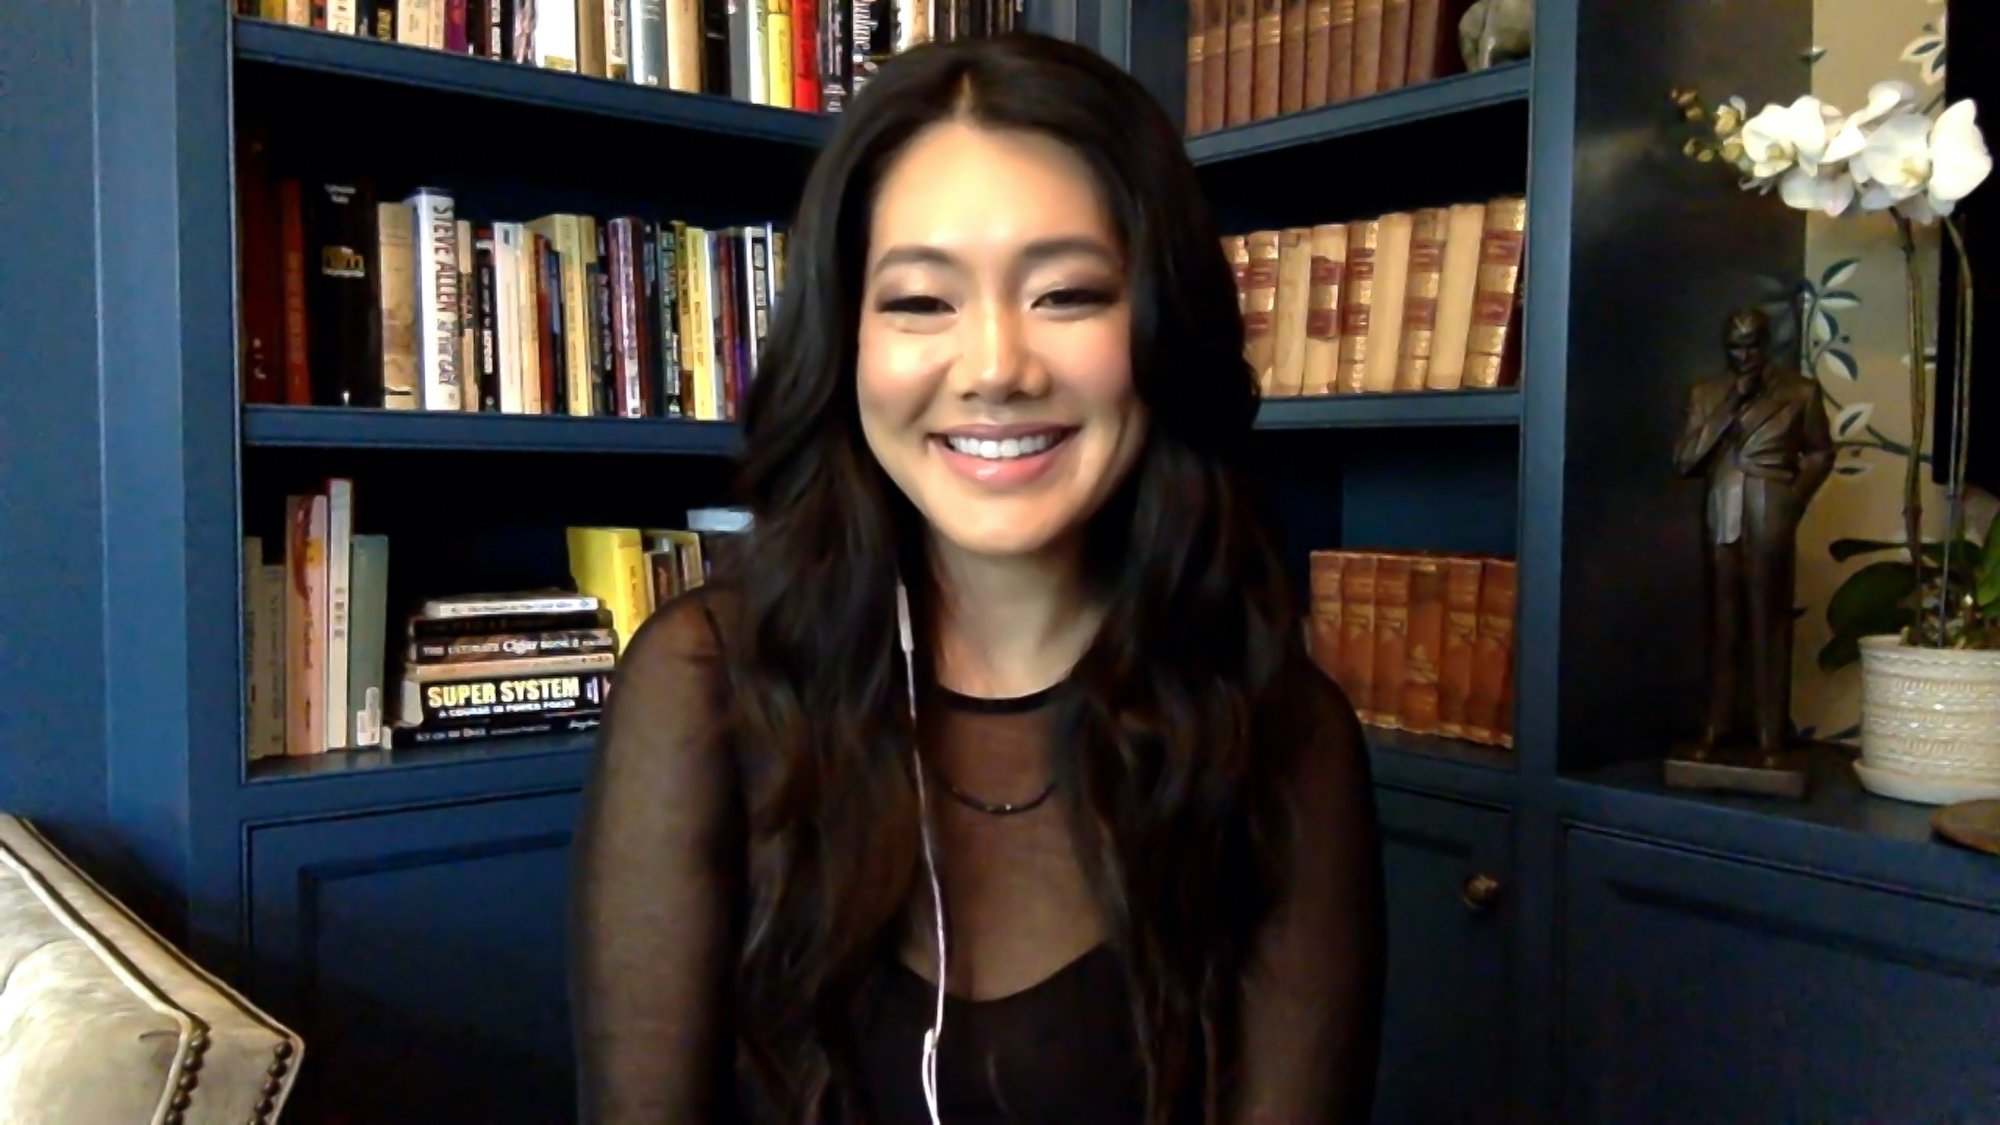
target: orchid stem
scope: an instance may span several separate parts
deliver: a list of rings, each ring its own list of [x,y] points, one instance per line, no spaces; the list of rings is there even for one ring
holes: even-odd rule
[[[1927,404],[1924,352],[1925,332],[1922,282],[1911,220],[1897,213],[1894,217],[1906,268],[1907,324],[1910,336],[1910,405],[1912,436],[1911,446],[1912,454],[1906,463],[1904,485],[1904,517],[1906,544],[1918,590],[1924,585],[1921,529],[1922,499],[1920,488],[1920,471]],[[1922,643],[1923,625],[1920,615],[1912,623],[1909,644]]]

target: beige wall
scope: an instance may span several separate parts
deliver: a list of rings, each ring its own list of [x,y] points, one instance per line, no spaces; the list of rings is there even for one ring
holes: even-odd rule
[[[1817,657],[1828,636],[1825,615],[1828,599],[1848,573],[1886,554],[1836,563],[1829,555],[1829,543],[1841,538],[1901,539],[1901,486],[1912,429],[1908,406],[1908,344],[1903,261],[1891,222],[1882,215],[1810,216],[1804,267],[1807,281],[1853,294],[1830,311],[1839,334],[1817,346],[1816,374],[1830,401],[1830,411],[1844,445],[1835,472],[1813,502],[1800,530],[1797,597],[1805,612],[1795,627],[1794,720],[1817,735],[1852,742],[1860,716],[1858,668],[1851,666],[1830,674],[1819,669]],[[1914,83],[1930,108],[1942,94],[1945,9],[1940,0],[1815,0],[1815,46],[1823,52],[1813,69],[1812,94],[1846,112],[1862,106],[1872,83],[1896,77]],[[1924,247],[1924,276],[1934,339],[1937,230],[1932,229]],[[1926,500],[1926,527],[1935,535],[1942,523],[1935,489]]]

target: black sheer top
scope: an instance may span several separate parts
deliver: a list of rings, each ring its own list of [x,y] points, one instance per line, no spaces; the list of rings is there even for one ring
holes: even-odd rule
[[[688,1124],[745,1120],[736,1102],[729,985],[736,961],[727,915],[743,845],[737,775],[721,730],[726,688],[710,587],[667,604],[638,631],[622,656],[575,844],[573,1004],[579,1054],[580,1109],[588,1122]],[[940,785],[931,791],[941,881],[952,934],[945,1030],[938,1068],[942,1118],[951,1125],[1013,1122],[1121,1125],[1140,1121],[1142,1082],[1122,964],[1105,937],[1058,798],[1014,815],[994,815],[952,798]],[[1262,938],[1258,969],[1245,980],[1243,1122],[1296,1125],[1366,1120],[1375,1076],[1383,971],[1383,913],[1380,859],[1367,758],[1354,712],[1328,678],[1303,661],[1269,716],[1300,749],[1290,786],[1299,810],[1290,890]],[[1060,685],[1026,698],[987,701],[931,688],[919,703],[935,775],[976,802],[1029,801],[1047,785],[1052,701]],[[859,1035],[863,1094],[875,1125],[920,1125],[928,1121],[920,1080],[921,1045],[935,1008],[935,939],[927,921],[910,929],[880,975]],[[920,877],[911,916],[929,919],[930,885]]]

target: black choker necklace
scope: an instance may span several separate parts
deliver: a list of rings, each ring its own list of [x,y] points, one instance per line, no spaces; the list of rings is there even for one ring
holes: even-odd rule
[[[953,798],[964,806],[988,815],[1001,816],[1024,813],[1042,805],[1054,791],[1055,783],[1052,779],[1039,794],[1028,800],[1016,803],[996,803],[983,800],[962,791],[948,779],[944,779],[945,788]]]

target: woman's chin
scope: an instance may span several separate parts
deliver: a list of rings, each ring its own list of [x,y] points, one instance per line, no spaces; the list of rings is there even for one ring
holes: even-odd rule
[[[961,518],[969,513],[960,512],[933,516],[930,521],[933,533],[943,545],[967,555],[988,559],[1028,558],[1048,555],[1071,538],[1072,523],[1053,512],[1041,517],[1025,517],[1019,514],[996,514],[993,518],[974,520]]]

